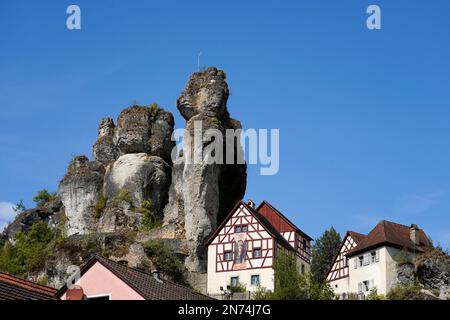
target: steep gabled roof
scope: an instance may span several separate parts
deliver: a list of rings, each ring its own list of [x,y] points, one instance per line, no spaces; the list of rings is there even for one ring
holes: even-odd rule
[[[240,200],[230,212],[226,218],[222,222],[219,226],[206,241],[204,245],[209,245],[215,238],[228,221],[233,215],[240,205],[243,205],[255,218],[274,239],[281,245],[285,248],[289,250],[295,250],[289,243],[271,224],[267,219],[254,209],[244,202],[245,201]]]
[[[331,263],[325,276],[325,280],[326,279],[332,270],[333,267],[336,262],[336,261],[341,253],[341,251],[345,244],[348,237],[350,236],[356,244],[357,246],[366,236],[366,235],[352,231],[347,231],[341,242],[340,246]]]
[[[260,212],[260,209],[265,205],[267,206],[282,219],[295,230],[299,233],[305,238],[309,241],[313,241],[313,238],[308,235],[300,229],[282,213],[268,202],[265,200],[262,201],[262,202],[256,209],[257,212]]]
[[[0,300],[54,300],[56,299],[55,295],[57,291],[56,289],[46,286],[40,285],[30,281],[10,275],[6,273],[0,272]]]
[[[351,237],[356,243],[360,243],[361,241],[367,237],[367,235],[366,235],[352,231],[347,231],[347,234],[351,236]]]
[[[101,264],[130,287],[147,300],[213,300],[213,299],[205,295],[198,293],[187,287],[162,279],[158,280],[151,274],[137,269],[131,268],[127,266],[95,254],[81,269],[81,276],[91,268],[97,262]],[[67,286],[63,286],[58,292],[56,296],[61,297],[67,290]]]
[[[403,248],[412,251],[417,251],[422,252],[424,248],[431,245],[431,242],[423,230],[419,229],[417,230],[418,234],[419,244],[417,245],[412,242],[410,236],[410,227],[396,223],[384,220],[381,220],[369,233],[354,249],[349,251],[348,256],[352,256],[361,252],[381,246],[386,245],[402,249]]]

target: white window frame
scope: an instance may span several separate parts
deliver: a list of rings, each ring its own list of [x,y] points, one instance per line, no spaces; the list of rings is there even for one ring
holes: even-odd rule
[[[250,275],[250,285],[253,286],[258,286],[261,282],[261,275],[259,274],[254,274]],[[253,277],[258,277],[258,282],[255,284],[253,284],[252,279],[253,281]]]
[[[237,281],[236,285],[240,285],[238,284],[240,283],[239,276],[231,276],[230,279],[230,288],[234,287],[233,284],[233,280],[234,278],[238,280]]]
[[[227,250],[225,251],[224,252],[224,261],[233,261],[233,251]],[[227,254],[230,254],[230,259],[227,259]]]

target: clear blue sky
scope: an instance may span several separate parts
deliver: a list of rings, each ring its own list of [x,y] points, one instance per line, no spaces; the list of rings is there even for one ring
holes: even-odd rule
[[[98,120],[105,115],[115,117],[135,100],[143,104],[156,101],[175,114],[177,128],[185,125],[174,105],[189,76],[197,67],[197,53],[202,51],[202,66],[213,65],[226,70],[232,94],[229,101],[230,113],[248,128],[279,128],[281,139],[280,173],[275,176],[259,176],[259,167],[249,167],[247,197],[257,202],[266,199],[290,217],[306,232],[315,238],[332,225],[342,232],[349,230],[367,232],[382,218],[406,224],[416,223],[430,234],[435,243],[450,247],[450,4],[449,0],[419,1],[324,1],[98,1],[28,1],[2,1],[0,8],[0,151],[0,226],[8,217],[8,204],[23,199],[29,208],[37,190],[44,188],[55,191],[73,154],[91,154],[91,146],[96,139]],[[82,31],[68,31],[65,26],[67,5],[78,4],[82,11]],[[382,11],[382,30],[372,32],[366,28],[366,9],[369,4],[378,4]]]

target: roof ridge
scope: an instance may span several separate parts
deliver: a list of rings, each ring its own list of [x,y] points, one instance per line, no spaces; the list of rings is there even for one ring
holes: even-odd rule
[[[4,272],[0,272],[0,280],[6,282],[15,284],[23,288],[32,288],[38,290],[38,291],[48,293],[53,295],[57,290],[58,289],[49,286],[38,284],[36,283],[23,278],[18,277]]]

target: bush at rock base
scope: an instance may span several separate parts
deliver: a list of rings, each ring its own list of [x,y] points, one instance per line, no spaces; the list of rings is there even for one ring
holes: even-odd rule
[[[183,272],[183,265],[179,258],[172,252],[171,252],[170,248],[161,241],[155,240],[151,240],[144,243],[144,248],[145,252],[152,262],[157,269],[157,270],[170,277],[176,282],[181,283],[185,283]]]

